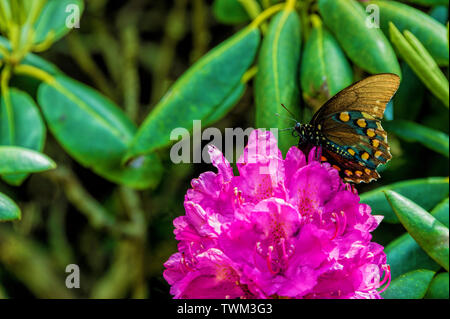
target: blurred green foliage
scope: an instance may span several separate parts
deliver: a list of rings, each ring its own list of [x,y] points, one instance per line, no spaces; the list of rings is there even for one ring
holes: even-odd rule
[[[362,201],[371,205],[373,213],[385,216],[385,220],[374,233],[374,240],[385,246],[392,273],[392,285],[382,294],[386,298],[448,298],[448,176],[449,172],[448,43],[448,0],[370,1],[342,0],[170,0],[116,2],[105,0],[6,0],[0,2],[0,219],[0,277],[0,297],[81,298],[169,298],[168,286],[162,277],[163,263],[176,250],[172,222],[173,218],[183,214],[183,200],[191,179],[212,168],[206,164],[173,164],[169,159],[170,133],[176,126],[192,130],[192,120],[202,120],[204,126],[229,127],[289,127],[293,124],[273,113],[284,113],[280,106],[282,102],[304,122],[328,99],[344,87],[371,74],[389,72],[402,75],[401,86],[386,112],[385,123],[393,159],[380,170],[382,178],[371,184],[357,186]],[[81,289],[65,288],[65,266],[76,263],[81,268]],[[283,151],[297,141],[288,135],[279,135]],[[378,8],[380,28],[373,27],[374,17],[373,4]]]

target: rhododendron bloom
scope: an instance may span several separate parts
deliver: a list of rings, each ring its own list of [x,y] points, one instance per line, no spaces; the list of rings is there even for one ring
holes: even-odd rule
[[[382,246],[371,241],[371,232],[380,224],[382,217],[371,215],[370,206],[359,202],[359,197],[353,187],[342,182],[337,171],[327,163],[320,163],[318,151],[314,149],[306,156],[295,146],[290,149],[284,160],[277,146],[277,141],[270,132],[254,130],[249,138],[249,142],[237,164],[239,175],[235,176],[229,163],[217,148],[210,146],[209,151],[212,163],[218,169],[217,173],[207,171],[192,181],[192,188],[187,191],[184,203],[186,214],[174,220],[175,232],[179,252],[173,254],[165,264],[164,277],[171,286],[171,293],[176,298],[381,298],[379,293],[389,285],[390,272]]]

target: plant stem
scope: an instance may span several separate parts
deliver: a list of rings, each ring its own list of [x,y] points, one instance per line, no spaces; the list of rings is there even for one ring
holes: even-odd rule
[[[250,25],[252,27],[258,27],[264,22],[272,16],[278,12],[285,8],[286,4],[285,3],[281,3],[276,5],[272,6],[261,13],[256,17]]]
[[[11,68],[8,64],[2,72],[0,76],[0,85],[2,98],[4,102],[8,124],[8,128],[9,142],[13,146],[15,139],[14,116],[12,106],[11,98],[10,93],[9,82],[11,75]]]

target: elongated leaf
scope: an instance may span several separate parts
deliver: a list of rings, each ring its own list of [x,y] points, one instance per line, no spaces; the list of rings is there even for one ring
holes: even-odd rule
[[[205,126],[207,126],[222,119],[235,105],[241,98],[245,92],[246,85],[240,82],[239,83],[236,88],[234,88],[231,94],[225,98],[225,99],[216,109],[205,121]]]
[[[260,32],[254,27],[248,27],[216,47],[203,57],[177,80],[158,104],[147,117],[137,133],[126,157],[128,159],[171,144],[170,134],[173,129],[182,127],[190,130],[193,125],[193,120],[204,120],[213,113],[230,94],[239,82],[242,76],[252,63],[260,40]]]
[[[405,31],[405,35],[404,37],[391,21],[389,24],[390,36],[392,42],[399,52],[401,56],[408,64],[411,68],[422,81],[426,87],[448,107],[449,107],[449,83],[448,81],[427,51],[419,41],[409,31]]]
[[[386,299],[422,299],[425,295],[427,291],[429,285],[435,273],[435,272],[428,270],[414,270],[416,271],[409,272],[403,275],[392,281],[388,288],[382,293],[382,297]]]
[[[303,97],[308,104],[315,111],[330,98],[343,89],[353,83],[353,71],[344,53],[335,39],[327,29],[321,24],[314,28],[308,37],[302,57],[300,72],[300,82],[302,89]]]
[[[362,202],[371,206],[373,214],[384,215],[383,222],[394,223],[398,223],[399,221],[385,197],[384,191],[392,190],[410,199],[422,207],[427,210],[431,210],[443,200],[448,197],[449,191],[449,183],[448,178],[438,177],[432,177],[428,178],[412,180],[400,182],[378,188],[374,190],[364,193],[360,197]]]
[[[142,158],[137,162],[130,163],[125,166],[121,166],[121,160],[125,154],[132,139],[137,130],[134,125],[117,106],[94,90],[67,77],[58,75],[52,84],[42,83],[38,91],[38,101],[42,108],[46,120],[52,133],[68,153],[83,165],[92,169],[100,175],[114,182],[123,184],[133,187],[142,188],[155,186],[159,180],[160,175],[156,172],[162,168],[156,156],[150,155]]]
[[[443,224],[447,227],[449,227],[449,197],[435,207],[431,212],[432,215]]]
[[[56,167],[56,164],[49,158],[45,155],[34,151],[19,147],[7,146],[0,146],[0,175],[7,174],[12,174],[29,173],[40,172],[48,170]]]
[[[449,229],[441,223],[421,207],[410,200],[395,192],[391,191],[386,191],[385,193],[388,200],[393,209],[400,221],[414,239],[430,257],[443,267],[448,271],[449,267]]]
[[[448,22],[448,8],[443,5],[439,5],[439,6],[434,7],[430,10],[429,15],[433,18],[439,22],[444,25]],[[448,4],[448,0],[445,0],[447,3]]]
[[[373,74],[382,73],[394,73],[401,76],[401,71],[394,51],[389,42],[380,29],[373,27],[368,27],[367,23],[369,19],[363,7],[355,0],[318,0],[319,10],[326,26],[331,30],[349,58],[357,65],[363,69]]]
[[[126,149],[136,130],[133,124],[118,107],[94,90],[65,76],[57,76],[53,85],[43,83],[40,87],[38,93],[38,100],[50,129],[69,154],[86,166],[105,166],[118,162]]]
[[[9,221],[22,218],[21,217],[21,212],[18,206],[8,197],[0,192],[0,222]]]
[[[407,232],[392,242],[384,249],[387,256],[387,262],[391,267],[391,278],[394,279],[403,274],[416,269],[428,269],[436,272],[440,267],[436,262],[429,257],[426,253]],[[448,227],[448,215],[449,201],[447,197],[445,201],[437,205],[431,212],[434,217]]]
[[[447,0],[407,0],[404,2],[408,2],[410,3],[423,5],[427,6],[444,5],[448,7],[449,3],[449,1]]]
[[[425,299],[449,299],[449,274],[450,273],[446,272],[445,273],[441,273],[435,276],[433,279],[425,296]]]
[[[449,136],[444,133],[427,127],[410,121],[398,120],[390,121],[384,123],[384,127],[389,133],[393,133],[399,137],[409,142],[418,142],[426,147],[443,155],[449,158]]]
[[[34,102],[28,94],[16,89],[11,89],[9,93],[10,104],[11,110],[8,116],[8,108],[3,97],[1,98],[0,111],[0,145],[11,145],[18,146],[38,151],[42,151],[44,144],[46,129],[38,109]],[[1,177],[6,181],[14,185],[19,185],[28,175],[6,175]],[[11,130],[13,137],[9,136],[9,130]]]
[[[299,70],[301,39],[300,19],[293,8],[286,8],[275,16],[270,23],[268,33],[264,38],[258,59],[258,72],[255,79],[256,126],[256,127],[269,129],[274,128],[282,129],[293,126],[293,122],[275,115],[280,114],[290,117],[280,104],[284,104],[296,114],[300,113],[298,109],[299,101]],[[287,133],[279,142],[280,148],[285,154],[290,147],[299,142]]]
[[[214,0],[213,4],[212,9],[214,16],[219,22],[227,24],[237,24],[245,22],[249,22],[250,18],[244,7],[242,5],[238,0]]]
[[[135,189],[141,190],[155,187],[161,179],[163,171],[163,167],[156,154],[150,154],[148,155],[140,156],[130,162],[125,166],[121,166],[120,163],[110,166],[103,167],[103,166],[94,167],[93,170],[98,174],[113,182],[126,185]]]
[[[34,26],[36,32],[35,37],[35,43],[39,43],[44,41],[51,32],[54,41],[58,40],[68,33],[75,22],[75,19],[79,19],[84,9],[84,4],[82,0],[48,0]]]
[[[384,33],[389,37],[389,22],[393,22],[400,32],[407,30],[411,32],[422,42],[429,53],[436,61],[438,65],[445,66],[449,65],[449,53],[447,45],[447,32],[445,26],[434,19],[425,13],[408,5],[393,1],[378,1],[365,2],[366,6],[372,4],[378,6],[380,15],[380,25]]]

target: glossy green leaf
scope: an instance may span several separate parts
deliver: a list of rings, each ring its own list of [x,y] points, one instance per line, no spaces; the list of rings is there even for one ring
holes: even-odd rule
[[[222,119],[236,104],[242,97],[245,93],[246,85],[240,82],[233,90],[232,93],[228,96],[224,100],[205,121],[204,125],[207,126]]]
[[[418,142],[426,147],[443,155],[449,158],[449,136],[444,133],[410,121],[400,120],[395,120],[393,121],[384,122],[383,126],[389,133],[393,133],[402,139],[409,142]]]
[[[425,299],[449,299],[449,274],[450,273],[446,272],[445,273],[441,273],[435,276],[433,279],[425,296]]]
[[[365,4],[368,5],[373,4],[378,6],[380,14],[380,26],[384,33],[389,37],[389,22],[393,22],[400,32],[408,30],[414,34],[419,39],[430,54],[436,61],[438,65],[445,66],[449,64],[449,53],[447,45],[447,34],[446,27],[425,13],[408,5],[393,1],[377,0],[379,1],[370,1]]]
[[[219,22],[227,24],[237,24],[247,22],[251,19],[250,18],[246,10],[238,0],[214,0],[213,4],[212,9],[214,16]]]
[[[94,90],[65,76],[56,76],[54,85],[43,83],[40,87],[38,93],[38,101],[51,131],[70,155],[86,166],[105,166],[119,161],[135,131],[134,125],[117,106]]]
[[[427,291],[429,285],[435,273],[435,272],[428,270],[416,270],[407,273],[403,275],[392,281],[387,289],[380,295],[385,299],[422,299],[425,295]]]
[[[362,5],[355,0],[318,0],[319,10],[326,26],[331,30],[349,58],[358,66],[372,74],[383,73],[393,73],[401,76],[401,71],[394,51],[386,37],[380,29],[367,27],[368,17]]]
[[[449,198],[446,198],[446,199],[436,206],[431,212],[432,215],[443,224],[447,227],[449,227]]]
[[[386,191],[385,193],[388,200],[399,220],[413,238],[429,256],[448,271],[449,269],[449,229],[421,207],[407,198],[393,191]]]
[[[155,186],[159,179],[157,172],[160,168],[160,164],[156,156],[147,156],[141,159],[141,164],[136,167],[131,163],[121,167],[121,161],[137,129],[134,125],[116,105],[94,90],[65,76],[57,76],[53,84],[42,83],[38,91],[38,101],[42,108],[45,118],[52,133],[70,155],[83,165],[92,169],[100,175],[112,181],[133,187],[144,188],[142,185]]]
[[[429,90],[444,103],[445,106],[449,107],[449,82],[436,63],[425,48],[413,34],[406,29],[403,36],[393,23],[389,22],[390,37],[392,42],[397,49],[400,55],[408,64]]]
[[[23,148],[19,147],[11,146],[0,146],[0,175],[9,174],[31,173],[44,171],[55,168],[56,164],[49,158],[45,155],[38,152]]]
[[[428,269],[434,271],[439,270],[440,266],[433,260],[426,253],[407,232],[390,243],[385,248],[385,252],[387,256],[387,262],[391,268],[391,278],[394,279],[403,274],[416,269]],[[435,218],[448,227],[449,213],[449,200],[448,198],[436,206],[431,212],[431,213]]]
[[[109,166],[102,166],[94,167],[93,170],[98,174],[113,182],[126,185],[135,189],[141,190],[149,188],[153,188],[160,182],[163,172],[163,167],[158,157],[154,154],[150,154],[148,155],[140,156],[131,161],[124,166],[119,163]]]
[[[74,19],[81,18],[81,15],[84,9],[84,2],[81,0],[47,0],[46,4],[43,8],[34,26],[35,32],[35,43],[40,43],[46,40],[50,33],[52,37],[53,41],[57,41],[72,30],[68,27],[74,23]]]
[[[11,89],[9,93],[10,104],[7,108],[4,97],[1,97],[0,110],[0,145],[11,145],[18,146],[38,151],[42,151],[44,143],[46,132],[45,126],[38,109],[31,97],[26,93],[16,89]],[[1,177],[9,183],[15,185],[20,185],[27,175],[19,174],[21,175],[5,175]]]
[[[443,200],[448,197],[449,191],[449,178],[437,177],[428,178],[404,181],[385,186],[380,187],[368,192],[361,194],[361,202],[365,203],[371,206],[373,214],[384,216],[383,222],[393,223],[397,223],[399,222],[391,207],[387,201],[383,192],[388,190],[392,190],[412,200],[426,210],[430,210],[432,209]]]
[[[4,194],[3,195],[0,191],[0,222],[9,221],[22,218],[21,217],[21,212],[19,208],[14,202],[14,201]]]
[[[409,3],[422,5],[427,6],[444,5],[448,7],[449,3],[449,1],[447,0],[405,0],[405,2],[409,2]]]
[[[203,120],[212,114],[231,93],[253,61],[260,41],[260,33],[258,29],[252,26],[246,28],[233,36],[212,50],[204,56],[178,79],[158,104],[147,117],[138,132],[130,148],[126,159],[140,155],[171,144],[170,135],[173,129],[178,128],[192,129],[193,120]]]
[[[321,24],[313,28],[307,40],[302,57],[300,72],[300,82],[302,89],[303,98],[315,111],[330,98],[343,89],[353,83],[353,71],[344,53],[335,39],[329,31]]]
[[[443,5],[439,5],[431,9],[429,13],[430,16],[439,22],[444,25],[448,22],[448,8]],[[447,2],[448,5],[448,0],[446,0]]]
[[[293,126],[293,122],[284,118],[289,115],[280,104],[283,104],[295,114],[299,114],[299,66],[300,60],[301,38],[300,20],[294,9],[287,8],[280,12],[271,20],[268,31],[264,38],[258,58],[258,71],[255,80],[256,127],[269,129],[274,128],[282,129]],[[299,141],[286,133],[279,141],[279,147],[285,154],[291,146],[296,144]],[[280,113],[283,117],[275,116]]]
[[[394,114],[394,118],[397,118],[407,120],[415,120],[419,114],[424,99],[425,93],[425,87],[417,76],[408,65],[404,60],[401,64],[402,74],[402,79],[400,86],[398,90],[394,96],[393,100],[395,104]],[[414,96],[414,98],[410,97]]]

